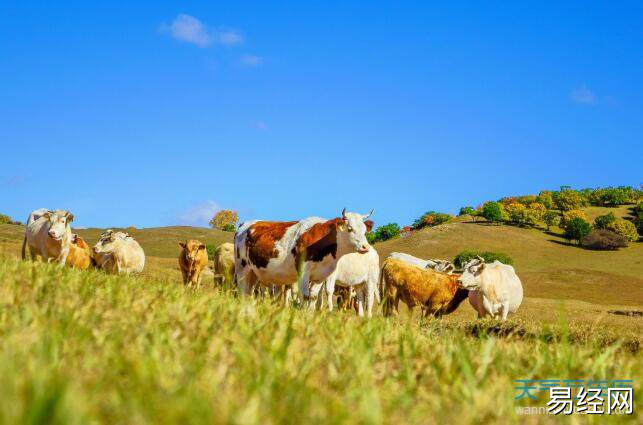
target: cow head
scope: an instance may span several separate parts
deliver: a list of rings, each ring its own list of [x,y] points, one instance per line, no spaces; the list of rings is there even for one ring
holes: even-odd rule
[[[462,288],[470,290],[474,290],[479,289],[481,282],[481,275],[484,270],[486,265],[484,259],[478,256],[471,260],[464,265],[464,270],[462,274],[458,279],[458,283]]]
[[[367,226],[364,222],[373,214],[373,210],[365,215],[347,212],[345,208],[342,212],[342,222],[338,228],[337,238],[338,246],[344,246],[349,252],[367,253],[370,247],[365,235],[367,231]]]
[[[201,242],[197,240],[191,240],[184,242],[179,242],[179,245],[182,249],[183,254],[186,260],[191,263],[191,262],[195,261],[199,253],[206,250],[206,245]]]
[[[128,235],[122,232],[115,232],[111,229],[108,229],[100,235],[99,241],[95,245],[92,250],[96,254],[111,252],[114,248],[115,242],[125,239]]]
[[[441,272],[447,274],[452,274],[455,269],[455,266],[450,262],[446,260],[441,260],[437,259],[439,260],[431,260],[436,263],[434,267],[433,267],[435,271]]]
[[[66,234],[71,234],[71,229],[70,225],[74,217],[69,211],[61,210],[57,210],[55,211],[48,211],[43,214],[43,216],[49,223],[48,237],[57,241],[61,241]]]

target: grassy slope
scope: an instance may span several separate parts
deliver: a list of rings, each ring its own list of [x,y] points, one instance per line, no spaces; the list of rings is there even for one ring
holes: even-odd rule
[[[0,423],[124,423],[129,424],[160,423],[475,423],[539,423],[553,420],[543,415],[519,416],[515,407],[544,405],[547,399],[542,392],[538,401],[515,401],[514,379],[633,378],[635,410],[642,405],[640,386],[643,357],[631,353],[632,346],[612,345],[614,336],[592,326],[551,327],[535,321],[517,320],[504,326],[515,331],[510,337],[471,336],[474,329],[497,330],[493,322],[477,322],[476,326],[436,320],[427,321],[377,318],[365,322],[348,313],[307,312],[293,308],[283,309],[263,300],[241,299],[206,288],[197,291],[153,279],[109,276],[99,271],[82,272],[43,264],[34,264],[0,256]],[[637,415],[610,418],[613,423],[637,423]],[[582,423],[602,423],[606,417],[590,415]]]

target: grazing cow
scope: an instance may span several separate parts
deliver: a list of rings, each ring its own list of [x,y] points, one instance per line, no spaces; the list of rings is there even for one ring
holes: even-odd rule
[[[214,253],[214,279],[215,285],[218,283],[223,286],[231,287],[234,277],[235,264],[234,253],[234,243],[223,243],[217,247]]]
[[[23,259],[26,259],[26,246],[29,247],[31,259],[34,260],[39,253],[45,262],[55,262],[61,265],[64,265],[69,254],[71,242],[71,223],[74,217],[70,212],[63,210],[58,210],[52,211],[45,209],[39,209],[32,212],[28,218],[21,253]]]
[[[105,270],[109,273],[128,274],[133,272],[138,273],[142,272],[145,262],[145,256],[143,250],[137,242],[130,236],[126,233],[120,232],[115,232],[110,229],[101,234],[100,239],[93,248],[93,256],[97,266]]]
[[[235,236],[235,280],[241,292],[245,294],[251,294],[255,285],[259,282],[282,286],[298,282],[300,300],[310,300],[310,282],[317,283],[323,282],[335,269],[338,260],[343,256],[352,252],[366,253],[370,248],[365,236],[366,226],[364,222],[372,213],[365,215],[354,213],[348,213],[344,210],[341,217],[328,220],[316,217],[311,217],[300,221],[282,222],[252,221],[244,223],[240,226]]]
[[[488,315],[506,320],[509,313],[515,313],[521,304],[523,296],[523,290],[521,282],[512,266],[496,261],[487,265],[482,257],[478,257],[469,261],[464,267],[464,272],[459,278],[458,282],[461,287],[469,290],[469,302],[478,313],[479,318]]]
[[[424,311],[425,316],[431,314],[437,317],[453,312],[468,295],[468,291],[458,287],[459,275],[450,275],[429,269],[422,269],[393,258],[387,258],[384,263],[381,271],[380,282],[383,283],[384,315],[389,316],[393,310],[397,314],[400,299],[411,309],[417,305],[421,306]]]
[[[84,239],[76,234],[72,234],[72,236],[69,254],[66,260],[66,265],[73,268],[84,270],[90,267],[93,261],[91,254],[91,250],[88,244],[84,240]]]
[[[456,267],[450,262],[446,260],[434,259],[425,260],[405,253],[396,252],[392,252],[387,258],[394,258],[402,261],[408,264],[416,266],[425,269],[430,268],[443,273],[452,274]]]
[[[208,256],[206,246],[205,244],[197,240],[190,240],[188,241],[178,243],[181,250],[178,260],[183,279],[183,283],[190,286],[194,285],[199,286],[201,279],[201,275],[204,269],[208,264]]]
[[[325,284],[329,310],[333,311],[333,297],[336,285],[343,287],[354,288],[356,293],[358,314],[360,317],[364,317],[364,302],[366,299],[366,310],[368,318],[372,317],[372,308],[374,299],[379,298],[378,290],[377,286],[379,277],[379,257],[377,252],[372,246],[366,254],[352,253],[345,255],[338,260],[336,268],[327,278]],[[348,298],[350,301],[350,294]]]

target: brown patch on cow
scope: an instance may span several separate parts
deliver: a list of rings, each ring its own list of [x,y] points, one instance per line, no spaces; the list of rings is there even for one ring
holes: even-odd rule
[[[374,222],[371,220],[365,220],[364,223],[367,229],[367,232],[371,232],[374,226]]]
[[[275,243],[283,237],[288,228],[296,224],[296,221],[286,222],[275,222],[259,221],[250,226],[247,232],[246,243],[247,255],[252,264],[259,268],[263,268],[267,267],[269,260],[278,256],[278,252],[275,247]]]
[[[317,223],[301,234],[292,252],[296,259],[296,264],[300,264],[303,261],[307,261],[320,262],[329,254],[336,258],[337,248],[337,228],[345,222],[340,218],[335,218],[322,223]]]

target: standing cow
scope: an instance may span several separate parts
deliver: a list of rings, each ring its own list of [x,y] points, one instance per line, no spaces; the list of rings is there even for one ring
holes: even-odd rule
[[[33,211],[28,218],[21,253],[23,259],[26,259],[26,246],[29,246],[30,256],[33,261],[39,253],[45,262],[53,262],[64,265],[68,256],[72,237],[71,228],[71,223],[74,217],[69,211],[61,210],[57,210],[53,211],[45,209],[39,209]]]
[[[368,318],[372,317],[372,309],[374,300],[379,298],[378,290],[377,286],[379,277],[379,257],[377,252],[372,246],[366,254],[352,253],[345,255],[338,260],[336,269],[330,274],[325,283],[325,287],[329,310],[333,311],[333,297],[335,289],[335,285],[348,288],[349,295],[346,300],[350,304],[350,291],[354,288],[356,293],[357,301],[357,312],[360,317],[364,317],[364,303],[366,300],[366,311]]]
[[[354,252],[365,254],[371,249],[365,237],[366,229],[364,222],[372,213],[361,215],[357,213],[347,213],[344,208],[341,217],[328,220],[313,216],[300,221],[282,222],[252,221],[241,224],[235,236],[235,279],[241,292],[250,295],[258,282],[282,286],[298,282],[300,300],[310,300],[310,283],[321,283],[335,270],[337,262],[342,256]]]
[[[93,248],[93,257],[98,267],[99,267],[110,273],[121,274],[138,273],[142,272],[145,262],[145,256],[142,248],[132,237],[125,233],[121,232],[114,232],[110,229],[101,234],[100,239]]]
[[[234,254],[234,244],[227,242],[218,246],[215,251],[213,260],[214,262],[214,279],[215,285],[219,284],[220,286],[229,287],[231,286],[234,278],[235,263]]]
[[[523,296],[523,290],[521,282],[512,266],[504,264],[498,261],[489,264],[485,263],[484,259],[478,256],[467,263],[464,267],[464,271],[458,281],[461,287],[469,290],[469,302],[478,313],[479,318],[488,315],[506,320],[509,313],[515,313],[521,304]]]
[[[205,244],[197,240],[189,240],[189,241],[177,243],[181,249],[178,260],[183,279],[183,283],[190,286],[194,285],[198,287],[200,284],[202,272],[208,264],[208,256],[206,246]]]

